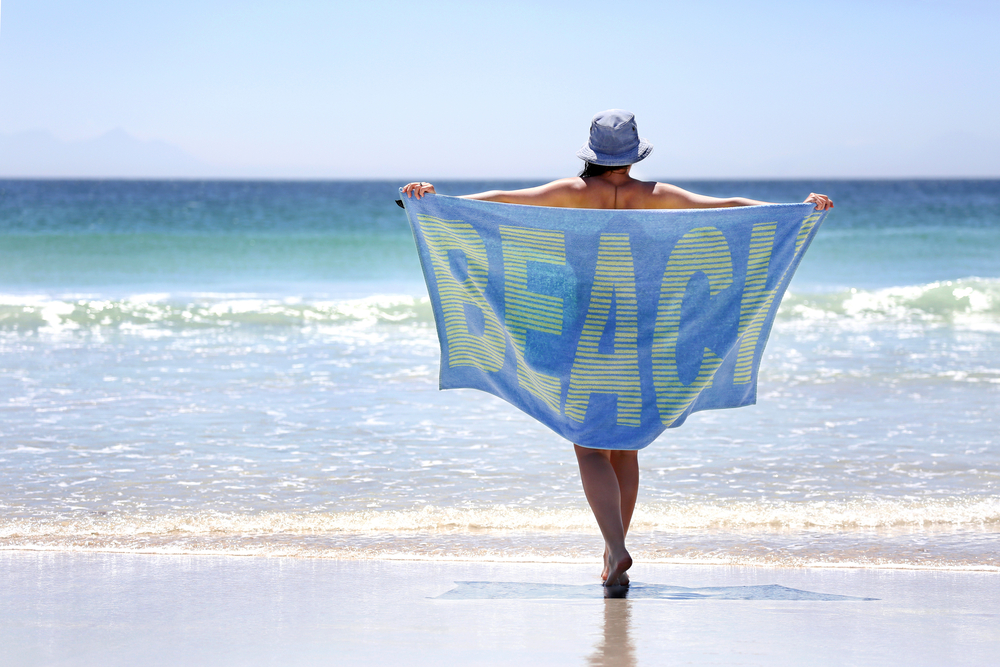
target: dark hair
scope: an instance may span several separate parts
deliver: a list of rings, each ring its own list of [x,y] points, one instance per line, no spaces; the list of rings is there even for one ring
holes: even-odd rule
[[[599,176],[609,172],[621,169],[630,165],[607,166],[586,162],[583,171],[578,175],[583,178],[590,177]]]

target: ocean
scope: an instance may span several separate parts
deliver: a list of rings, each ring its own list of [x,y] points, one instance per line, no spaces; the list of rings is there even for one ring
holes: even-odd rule
[[[439,347],[406,215],[394,204],[400,182],[77,181],[0,180],[0,549],[356,558],[507,560],[599,563],[603,543],[582,491],[571,445],[497,398],[473,390],[437,391]],[[695,192],[799,202],[811,191],[827,193],[836,204],[801,266],[780,308],[761,366],[757,406],[696,414],[640,452],[640,500],[627,543],[636,561],[1000,570],[1000,181],[992,180],[678,182]],[[511,182],[441,182],[437,191],[452,194],[529,185]]]

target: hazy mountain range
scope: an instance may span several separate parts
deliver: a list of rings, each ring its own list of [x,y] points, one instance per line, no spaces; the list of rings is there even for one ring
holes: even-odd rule
[[[202,162],[177,147],[164,142],[139,140],[121,129],[116,129],[94,138],[81,141],[61,141],[42,129],[5,135],[0,133],[0,177],[174,177],[220,175],[225,171]]]
[[[709,152],[675,153],[668,162],[671,173],[665,175],[640,173],[644,177],[669,179],[702,178],[786,178],[819,177],[844,178],[995,178],[1000,177],[1000,142],[963,132],[911,141],[905,144],[799,147],[785,155],[714,155]],[[326,170],[318,167],[246,167],[205,163],[174,145],[161,141],[140,140],[119,128],[94,138],[78,141],[62,141],[43,129],[0,135],[0,178],[289,178],[336,178],[335,169]],[[521,179],[538,175],[522,174]]]

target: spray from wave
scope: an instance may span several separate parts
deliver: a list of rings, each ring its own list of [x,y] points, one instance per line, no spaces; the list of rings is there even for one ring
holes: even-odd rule
[[[9,518],[0,520],[0,539],[28,537],[241,534],[280,534],[510,531],[557,532],[561,531],[590,532],[597,531],[590,511],[584,508],[541,509],[501,506],[478,508],[425,507],[411,510],[370,510],[326,513],[282,512],[237,513],[225,512],[190,512],[155,514],[94,514],[54,518]],[[1000,495],[971,498],[956,497],[928,500],[864,499],[841,501],[698,501],[639,504],[631,524],[633,530],[837,530],[951,527],[955,528],[974,527],[1000,530]]]
[[[252,513],[199,512],[150,515],[130,514],[40,518],[9,518],[0,522],[0,549],[356,558],[548,561],[591,561],[601,547],[601,539],[588,509],[572,508],[550,510],[499,506],[484,508],[425,508],[402,511],[367,511],[323,513],[262,512]],[[837,502],[775,502],[731,501],[646,504],[637,508],[629,538],[633,555],[644,560],[792,566],[859,566],[949,568],[1000,570],[996,547],[1000,539],[1000,496],[927,500],[861,500]]]

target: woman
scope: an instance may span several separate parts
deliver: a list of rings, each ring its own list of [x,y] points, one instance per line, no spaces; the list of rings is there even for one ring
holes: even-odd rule
[[[639,137],[633,114],[622,110],[608,110],[593,117],[589,141],[576,154],[587,164],[579,177],[561,179],[536,187],[512,191],[491,191],[468,195],[463,198],[527,205],[600,209],[715,208],[756,205],[767,203],[739,197],[719,198],[699,195],[669,184],[635,180],[629,174],[631,165],[647,157],[652,151],[651,143]],[[633,561],[625,547],[625,539],[637,498],[639,475],[636,451],[593,449],[574,445],[585,493],[605,541],[604,565],[602,576],[606,586],[628,585],[627,572]],[[434,186],[424,181],[405,185],[403,191],[409,198],[435,192]],[[833,208],[833,202],[824,195],[812,193],[805,200],[819,210]]]

